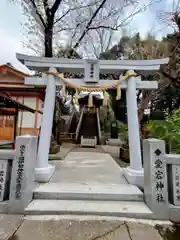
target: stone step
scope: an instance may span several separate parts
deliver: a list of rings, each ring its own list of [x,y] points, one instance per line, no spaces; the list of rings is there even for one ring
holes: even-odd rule
[[[73,200],[93,200],[116,201],[143,201],[143,194],[136,186],[128,184],[118,184],[112,185],[114,184],[104,185],[106,184],[97,185],[92,183],[86,185],[78,183],[49,183],[41,185],[34,190],[34,199],[40,199]]]
[[[73,200],[33,200],[25,210],[25,214],[28,215],[80,215],[78,216],[87,215],[101,216],[124,217],[133,218],[150,219],[155,219],[157,218],[145,204],[144,202],[124,201],[95,201]]]

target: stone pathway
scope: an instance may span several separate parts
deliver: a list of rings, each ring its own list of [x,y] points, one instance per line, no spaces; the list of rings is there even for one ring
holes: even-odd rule
[[[75,148],[76,148],[76,144],[70,143],[63,143],[60,147],[60,151],[56,154],[50,154],[49,159],[52,160],[63,160],[69,152]]]
[[[12,215],[6,214],[8,215],[2,214],[0,214],[0,240],[8,240],[17,230],[19,228],[23,221],[23,216],[21,215]]]
[[[61,147],[60,148],[60,152],[54,155],[53,154],[52,160],[62,160],[66,157],[69,152],[94,152],[105,153],[109,153],[112,157],[117,163],[120,167],[125,167],[130,164],[126,163],[119,159],[119,148],[118,146],[114,146],[104,145],[98,146],[95,148],[83,148],[78,145],[71,143],[63,143]]]
[[[120,167],[126,167],[130,164],[128,163],[127,163],[119,159],[119,147],[117,146],[103,145],[101,146],[103,150],[105,153],[109,153],[112,157],[117,163]]]
[[[126,182],[119,167],[109,154],[107,154],[96,152],[92,152],[90,148],[88,152],[86,147],[85,151],[81,152],[77,151],[73,151],[69,152],[64,161],[53,161],[50,163],[56,166],[56,170],[54,174],[50,180],[50,183],[54,182],[59,183],[79,183],[84,184],[95,183],[96,185],[101,184],[122,184],[126,183]]]
[[[161,240],[163,239],[156,229],[153,227],[148,225],[136,223],[114,220],[108,221],[110,220],[71,220],[63,219],[59,220],[52,217],[52,220],[31,220],[26,218],[20,227],[14,235],[8,240],[36,240],[34,239],[43,240],[145,240],[143,239],[150,240]],[[172,240],[177,240],[176,238]]]
[[[71,152],[93,152],[100,153],[104,153],[104,148],[103,150],[102,146],[98,146],[95,148],[88,147],[90,148],[86,147],[81,147],[77,145],[76,147],[71,150]]]

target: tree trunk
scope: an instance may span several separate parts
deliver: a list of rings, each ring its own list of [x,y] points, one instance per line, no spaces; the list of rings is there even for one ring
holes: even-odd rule
[[[44,41],[45,51],[45,57],[47,57],[52,58],[53,56],[53,30],[54,18],[54,14],[51,13],[49,9],[46,14],[47,20],[47,25],[45,29],[45,37]]]
[[[53,29],[51,25],[50,29],[48,26],[45,30],[45,37],[44,41],[45,51],[45,57],[50,57],[50,59],[53,55],[53,50],[52,46],[53,42],[52,40],[53,36]]]

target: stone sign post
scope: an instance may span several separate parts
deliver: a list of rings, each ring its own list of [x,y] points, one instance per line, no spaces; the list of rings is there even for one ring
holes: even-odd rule
[[[173,201],[174,205],[179,206],[180,206],[180,165],[173,165],[172,168],[173,184]]]
[[[24,210],[32,199],[33,192],[34,186],[35,168],[37,153],[37,138],[38,137],[26,135],[28,136],[21,136],[17,137],[16,142],[16,151],[15,156],[13,162],[10,190],[9,207],[9,211],[19,213],[24,211]]]
[[[173,221],[171,222],[179,223],[180,221],[180,154],[166,154],[164,158],[167,166],[168,172],[168,185],[169,203],[169,220]]]
[[[169,214],[168,209],[169,211],[168,191],[167,182],[167,171],[166,164],[164,159],[165,153],[165,142],[161,140],[155,139],[147,139],[143,141],[143,148],[144,170],[144,189],[145,201],[154,214],[156,214],[158,219],[159,218],[164,219],[168,219]]]
[[[11,162],[14,157],[14,151],[12,150],[6,150],[2,149],[4,150],[0,150],[0,202],[4,201],[5,198],[8,197],[9,191],[9,184],[10,178],[9,180],[10,175],[11,167],[10,169]]]
[[[3,159],[4,160],[0,160],[0,202],[4,200],[5,190],[6,177],[7,173],[7,169],[8,161]]]

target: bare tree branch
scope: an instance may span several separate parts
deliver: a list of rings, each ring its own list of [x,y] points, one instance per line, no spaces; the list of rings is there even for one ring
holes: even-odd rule
[[[48,4],[48,0],[43,0],[43,3],[46,15],[47,15],[49,7]]]
[[[131,14],[129,14],[127,18],[126,18],[119,24],[115,26],[108,26],[104,25],[92,26],[91,25],[94,19],[97,15],[106,2],[106,0],[104,0],[101,4],[96,10],[94,14],[92,16],[90,20],[86,26],[86,29],[85,29],[80,37],[76,43],[73,48],[77,48],[84,37],[86,35],[88,31],[92,30],[101,29],[107,29],[115,31],[118,31],[120,27],[125,26],[123,25],[128,24],[128,20],[131,20],[134,16],[143,11],[147,9],[147,7],[151,5],[153,3],[151,2],[147,5],[142,8],[140,8],[137,10],[131,12]]]
[[[60,5],[63,0],[56,0],[50,10],[52,14],[55,14]]]
[[[31,3],[34,9],[36,14],[39,18],[45,29],[46,25],[46,24],[42,16],[39,12],[35,2],[34,0],[30,0]]]
[[[81,9],[93,6],[95,5],[94,1],[93,3],[87,4],[88,5],[79,6],[69,9],[60,17],[57,19],[56,20],[54,23],[55,24],[62,20],[66,15],[69,15],[67,14],[71,11],[74,11],[78,9]],[[102,0],[98,1],[97,0],[96,4],[101,1]]]
[[[137,8],[140,4],[137,0],[122,0],[118,5],[113,1],[109,0],[88,0],[84,1],[80,0],[72,0],[71,4],[66,0],[19,0],[23,3],[24,9],[24,13],[28,18],[26,22],[23,22],[24,29],[28,35],[28,36],[33,37],[31,44],[35,44],[40,34],[45,38],[40,42],[46,46],[45,49],[46,53],[48,48],[52,49],[52,45],[55,46],[54,42],[56,41],[56,45],[62,45],[66,44],[68,38],[68,46],[70,45],[75,48],[82,47],[78,50],[81,51],[88,42],[91,36],[93,41],[94,36],[92,35],[95,33],[99,43],[95,42],[95,47],[100,46],[100,49],[96,53],[103,50],[104,51],[108,49],[112,41],[112,37],[123,25],[128,24],[132,17],[142,11],[142,8]],[[123,17],[128,15],[126,14],[132,6],[136,6],[136,9],[125,18]],[[28,5],[33,7],[33,11],[27,7]],[[50,50],[47,55],[51,56]],[[127,7],[127,11],[123,10]],[[27,42],[30,42],[29,38]],[[38,30],[42,29],[42,31]],[[152,1],[154,0],[147,0]]]
[[[63,15],[54,21],[54,25],[60,21],[67,15],[68,15],[68,14],[71,10],[72,9],[68,9]]]
[[[86,28],[83,32],[79,39],[78,40],[75,44],[73,48],[76,49],[79,45],[82,40],[88,31],[91,24],[93,20],[97,15],[101,9],[105,4],[107,1],[108,0],[103,0],[101,4],[99,6],[95,11],[91,18],[90,19],[86,26]]]

